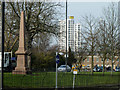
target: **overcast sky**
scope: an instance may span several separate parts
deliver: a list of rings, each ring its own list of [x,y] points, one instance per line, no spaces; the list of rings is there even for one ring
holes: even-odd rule
[[[68,2],[68,16],[74,16],[75,23],[79,23],[82,17],[81,16],[89,15],[90,14],[94,16],[95,17],[101,17],[103,14],[103,9],[107,7],[108,7],[111,2]],[[64,8],[62,11],[64,17],[60,18],[62,19],[65,19],[65,13],[66,9]],[[65,5],[65,2],[62,4]]]
[[[75,22],[79,22],[79,21],[81,17],[82,16],[89,15],[90,14],[96,17],[100,17],[104,14],[102,14],[104,8],[108,6],[110,3],[111,2],[68,2],[68,16],[72,16],[70,15],[74,16]]]

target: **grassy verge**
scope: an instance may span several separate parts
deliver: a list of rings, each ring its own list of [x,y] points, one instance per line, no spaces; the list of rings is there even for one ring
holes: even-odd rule
[[[50,88],[55,87],[55,74],[56,76],[55,72],[42,72],[38,73],[34,73],[31,75],[14,75],[10,73],[4,73],[4,87],[9,87],[26,88],[35,88],[48,87]],[[102,72],[94,72],[94,75],[90,75],[90,73],[89,72],[85,73],[87,72],[82,72],[75,76],[76,77],[75,80],[75,86],[77,87],[81,86],[79,87],[94,86],[98,85],[115,84],[120,84],[120,78],[119,80],[120,74],[120,72],[113,72],[113,76],[110,75],[110,72],[105,72],[105,74],[106,75],[102,76]],[[65,73],[59,72],[58,75],[58,87],[72,87],[73,83],[73,74],[70,72]]]

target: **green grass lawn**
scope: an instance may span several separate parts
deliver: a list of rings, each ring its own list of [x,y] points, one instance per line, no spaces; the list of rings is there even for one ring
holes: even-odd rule
[[[56,73],[54,72],[41,72],[39,73],[34,73],[31,75],[16,75],[9,73],[4,73],[4,79],[3,77],[4,83],[4,87],[9,87],[26,88],[37,88],[48,87],[50,88],[55,87],[55,79]],[[74,77],[76,77],[75,82],[75,86],[77,87],[94,86],[99,85],[116,84],[120,84],[120,78],[119,80],[120,74],[120,72],[113,72],[113,76],[110,75],[110,72],[105,72],[105,74],[106,75],[102,76],[102,72],[94,72],[94,75],[90,75],[90,72],[80,72],[79,74]],[[73,76],[72,72],[62,73],[64,72],[59,72],[58,75],[58,87],[72,87],[73,83]]]

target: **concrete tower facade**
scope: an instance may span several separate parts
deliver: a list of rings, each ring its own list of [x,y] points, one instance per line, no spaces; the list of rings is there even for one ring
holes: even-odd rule
[[[81,45],[81,27],[80,23],[75,24],[74,20],[74,16],[69,16],[67,20],[67,52],[69,47],[70,47],[73,52],[76,52]],[[60,35],[59,40],[59,47],[60,51],[65,52],[66,50],[66,20],[60,20],[60,24],[59,22],[60,28],[60,34],[59,37]]]

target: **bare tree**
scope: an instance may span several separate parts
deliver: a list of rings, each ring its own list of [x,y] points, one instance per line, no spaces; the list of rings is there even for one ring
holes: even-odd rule
[[[80,64],[86,59],[87,55],[87,44],[82,42],[81,44],[81,48],[80,46],[76,52],[77,56],[76,54],[77,62]]]
[[[108,6],[109,7],[104,10],[105,13],[104,14],[107,26],[107,30],[109,35],[108,37],[109,45],[109,50],[110,50],[109,54],[109,58],[111,61],[111,65],[112,63],[111,68],[111,76],[113,71],[113,66],[115,62],[117,59],[115,56],[118,55],[117,49],[118,45],[117,46],[118,40],[118,34],[119,36],[118,31],[118,21],[117,12],[117,8],[115,3],[112,3]]]
[[[93,58],[96,52],[96,38],[98,33],[96,29],[97,29],[96,26],[96,21],[94,17],[90,15],[90,16],[83,17],[84,20],[86,24],[81,25],[83,26],[83,31],[82,36],[83,36],[85,40],[88,45],[88,50],[90,56],[91,54],[92,59],[91,64],[91,74],[93,74],[93,62],[94,58]]]
[[[105,66],[105,62],[108,57],[109,52],[110,54],[109,47],[109,40],[108,42],[109,38],[108,39],[109,35],[106,23],[105,24],[105,20],[101,19],[98,23],[98,30],[99,34],[98,32],[96,43],[97,41],[96,46],[97,44],[97,52],[101,59],[102,59],[103,63],[103,74],[104,76]]]
[[[48,2],[26,2],[25,5],[25,23],[26,43],[26,47],[29,53],[28,55],[30,56],[31,54],[31,52],[32,42],[34,38],[37,34],[45,32],[49,34],[47,35],[52,34],[57,35],[58,33],[58,20],[57,15],[59,14],[60,16],[59,9],[55,9],[62,6],[61,5],[60,3]],[[24,11],[23,5],[24,7],[24,3],[16,2],[8,2],[7,4],[6,2],[5,23],[6,26],[5,31],[5,43],[6,51],[8,51],[13,50],[16,42],[18,42],[18,34],[20,19],[20,14],[23,9]],[[30,57],[29,58],[28,62],[29,60],[30,62]]]
[[[37,47],[38,51],[39,52],[43,52],[47,51],[50,47],[51,41],[50,35],[49,35],[46,33],[39,33],[36,35],[35,36],[32,43],[33,47]]]

